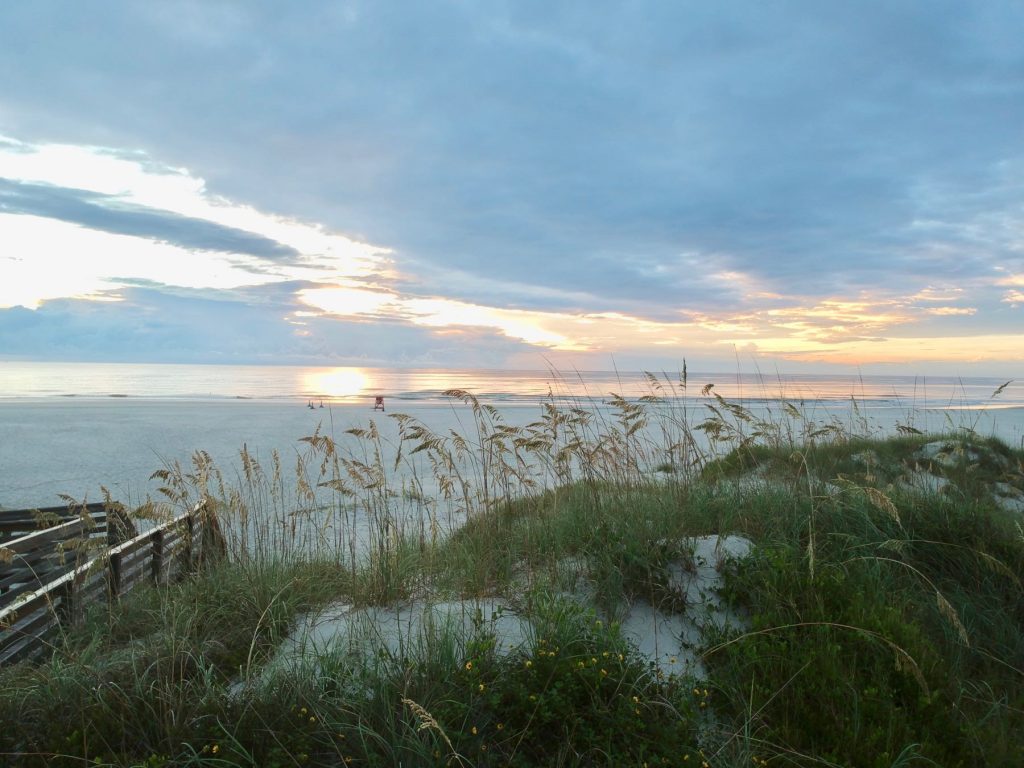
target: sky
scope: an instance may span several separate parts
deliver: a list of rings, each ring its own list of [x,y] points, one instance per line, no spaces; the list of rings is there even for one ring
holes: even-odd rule
[[[305,364],[428,367],[635,369],[759,369],[772,371],[1024,376],[1024,5],[1018,2],[690,2],[298,1],[31,2],[0,7],[0,360]]]

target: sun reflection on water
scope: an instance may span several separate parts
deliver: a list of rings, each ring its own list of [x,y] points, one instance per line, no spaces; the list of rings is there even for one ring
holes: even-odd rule
[[[308,371],[304,374],[303,390],[315,396],[334,399],[351,399],[363,393],[367,386],[369,378],[364,370],[360,368],[343,367],[323,370]]]

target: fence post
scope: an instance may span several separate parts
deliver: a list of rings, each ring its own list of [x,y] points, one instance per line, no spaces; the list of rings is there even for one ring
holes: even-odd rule
[[[122,590],[122,556],[120,552],[115,553],[110,553],[108,560],[108,586],[111,599],[111,602],[116,601],[120,597]]]
[[[54,612],[59,624],[65,627],[70,627],[75,623],[77,611],[76,612],[75,578],[70,578],[56,591],[60,598],[60,602],[54,607]]]
[[[152,579],[155,585],[160,585],[162,582],[162,575],[164,556],[164,530],[161,527],[153,532],[151,540],[152,542]]]
[[[186,573],[191,573],[194,567],[194,546],[193,542],[195,531],[194,514],[190,512],[186,514],[184,521],[185,530],[183,550],[183,558],[185,562]]]

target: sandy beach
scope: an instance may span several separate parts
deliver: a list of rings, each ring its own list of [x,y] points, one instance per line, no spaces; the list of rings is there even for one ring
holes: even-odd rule
[[[149,479],[152,472],[176,461],[187,464],[195,450],[207,451],[229,478],[238,466],[238,454],[243,446],[266,464],[276,449],[285,468],[293,467],[297,456],[309,446],[300,440],[318,429],[358,453],[361,449],[345,430],[376,424],[385,446],[397,446],[399,435],[396,412],[416,418],[437,434],[456,432],[472,440],[476,436],[471,410],[462,404],[413,401],[389,401],[385,413],[372,411],[372,400],[308,409],[305,402],[246,400],[197,401],[107,397],[0,400],[0,507],[17,508],[61,504],[61,493],[80,499],[100,500],[102,484],[114,498],[128,504],[142,503],[148,495],[157,497],[158,482]],[[952,409],[915,410],[890,406],[865,406],[854,410],[849,403],[807,404],[804,417],[818,423],[837,422],[852,434],[892,435],[900,423],[926,432],[971,429],[983,436],[994,435],[1017,447],[1024,441],[1024,408]],[[541,404],[500,404],[499,413],[508,425],[523,426],[541,417]],[[697,400],[687,403],[686,419],[693,428],[711,413]],[[750,406],[754,414],[778,421],[781,409],[768,403]],[[645,436],[655,443],[663,440],[655,408]],[[595,406],[596,419],[613,419],[613,413],[605,406]]]

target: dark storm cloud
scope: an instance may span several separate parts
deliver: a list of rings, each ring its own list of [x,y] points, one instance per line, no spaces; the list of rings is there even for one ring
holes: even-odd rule
[[[91,191],[11,181],[0,177],[0,213],[25,214],[52,218],[115,234],[135,236],[173,244],[184,248],[249,255],[280,262],[294,262],[300,255],[295,249],[260,235],[202,219],[188,217],[172,212],[119,201],[117,197]]]

